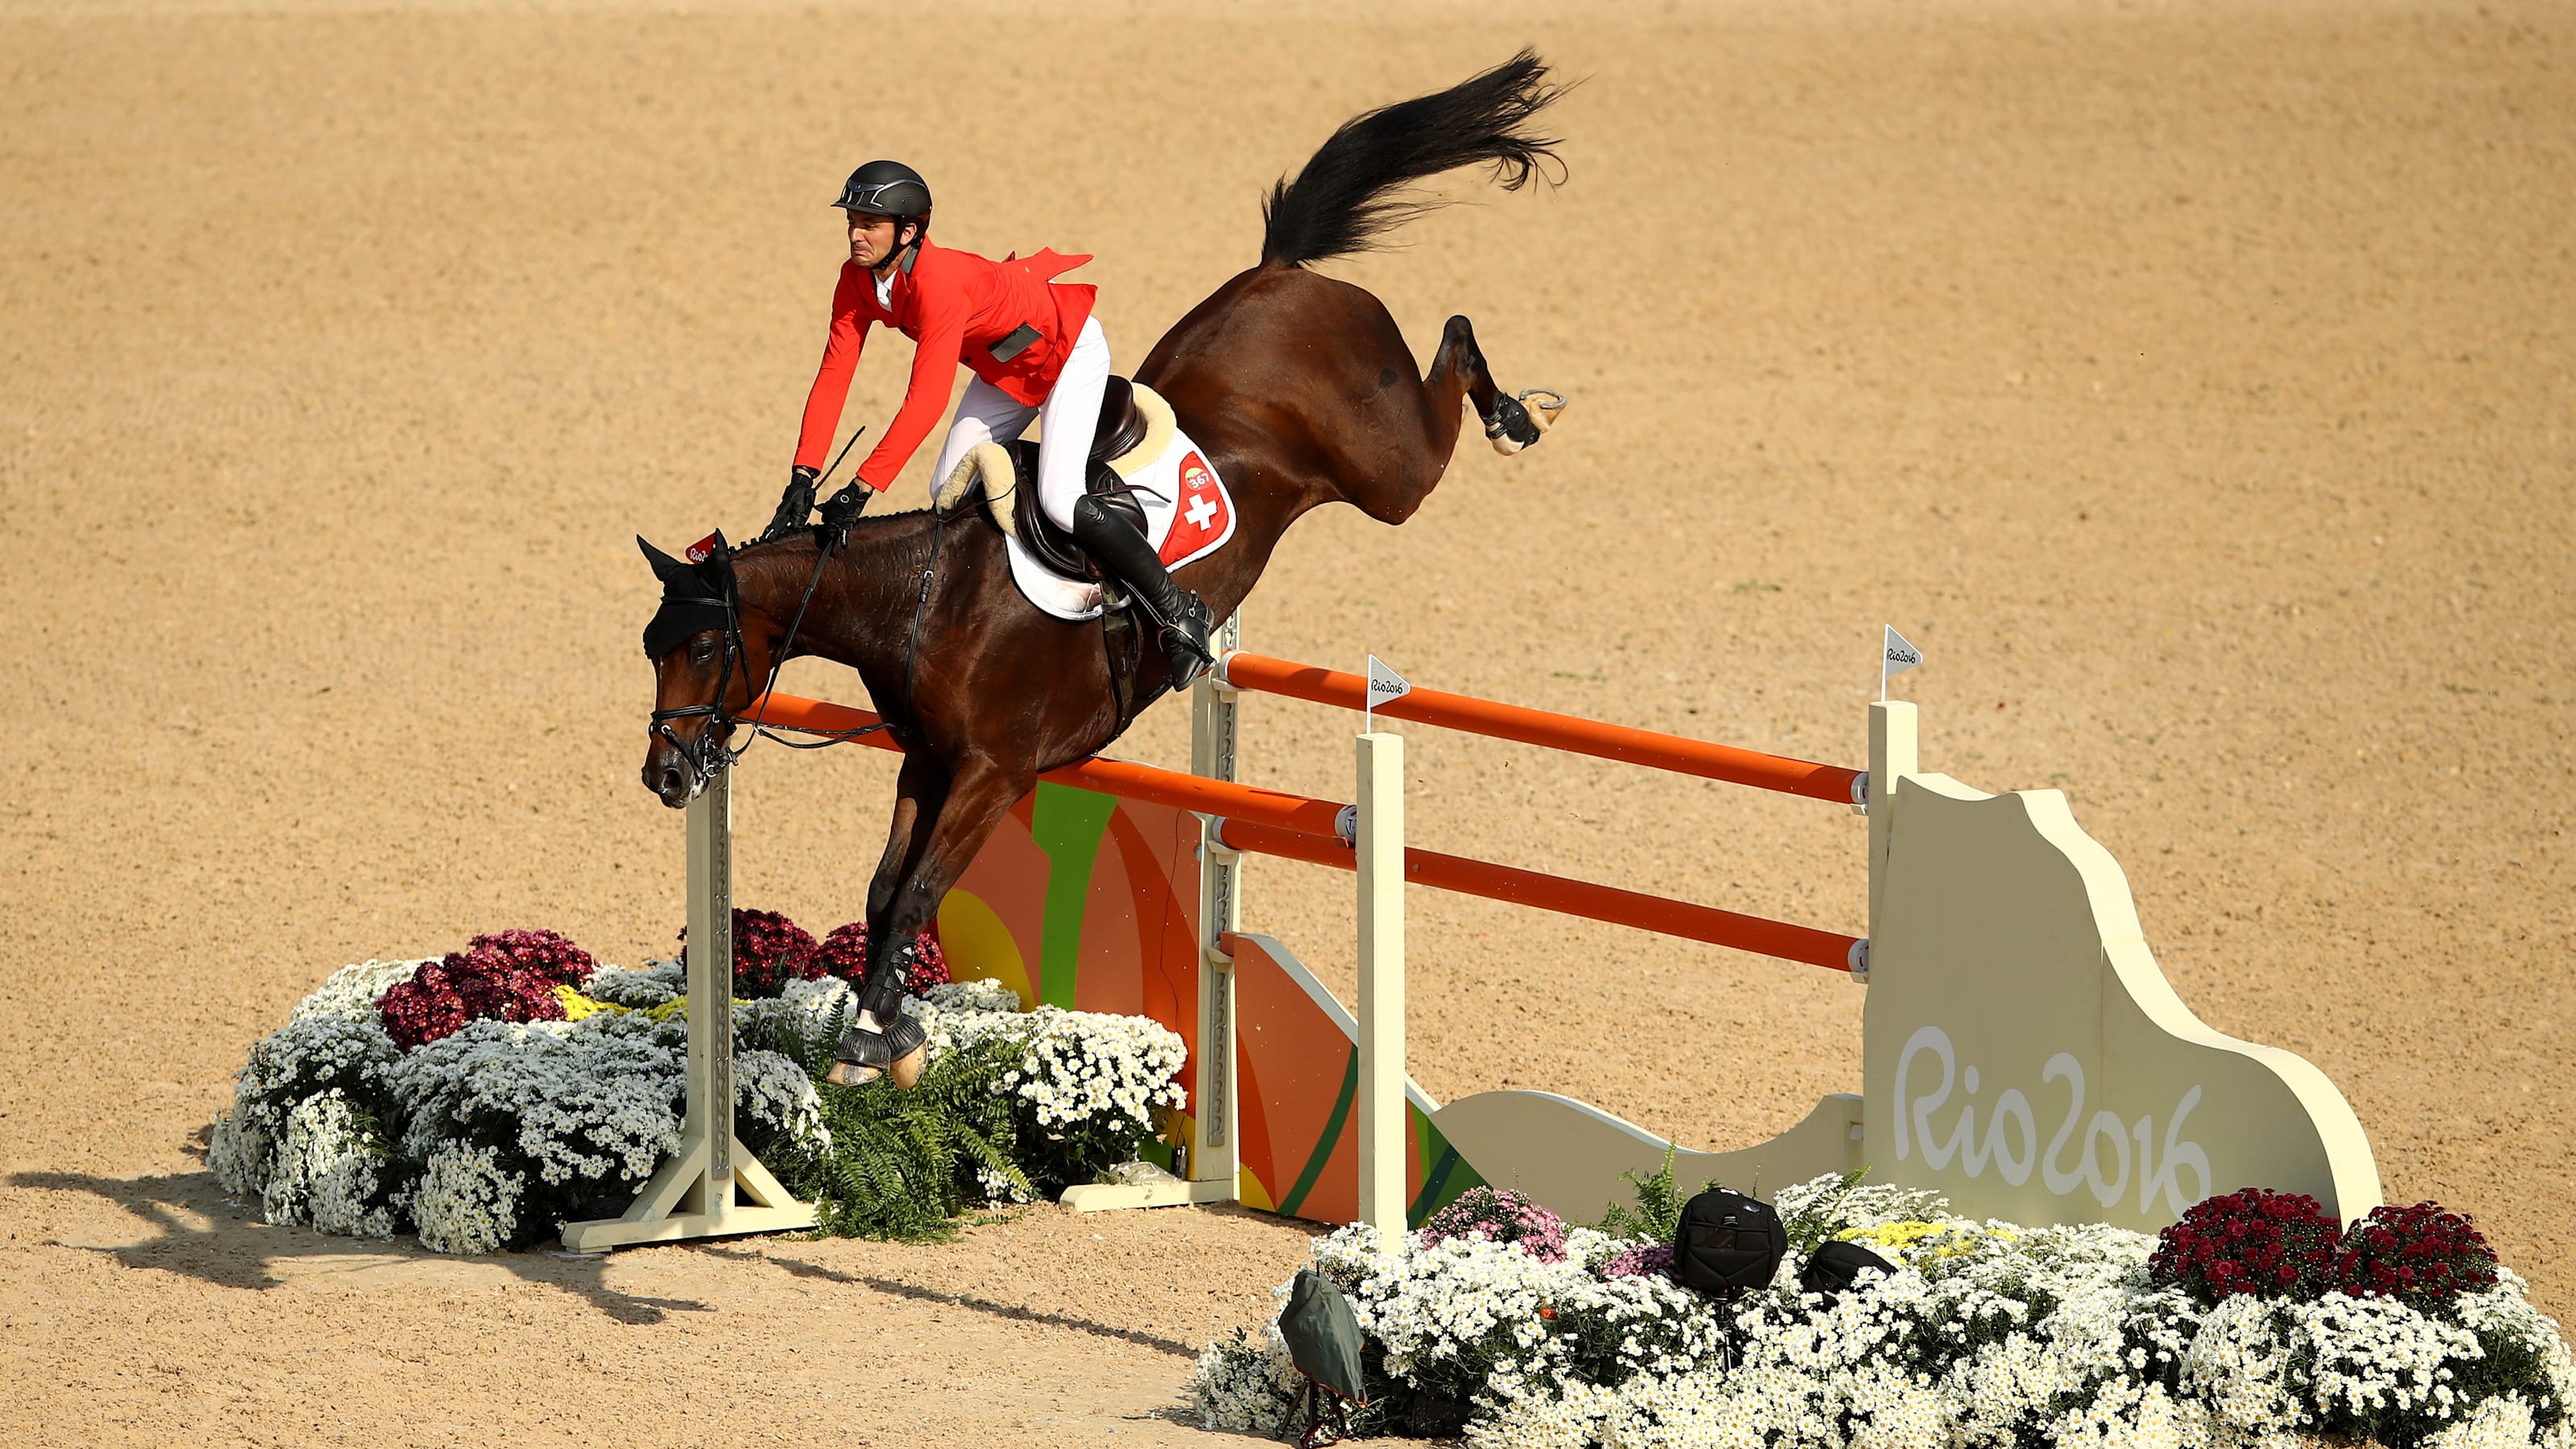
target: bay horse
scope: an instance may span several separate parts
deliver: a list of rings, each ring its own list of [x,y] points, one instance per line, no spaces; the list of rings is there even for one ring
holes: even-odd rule
[[[668,806],[682,807],[726,760],[724,741],[783,657],[820,656],[852,667],[904,749],[888,841],[867,895],[870,964],[860,1004],[895,1037],[905,954],[1010,806],[1033,789],[1039,774],[1100,752],[1162,688],[1170,667],[1146,628],[1124,661],[1103,646],[1101,622],[1070,623],[1038,611],[1013,586],[1001,531],[982,518],[929,512],[864,518],[826,559],[815,529],[685,562],[643,546],[665,584],[664,606],[645,635],[657,676],[655,723],[641,778]],[[1386,233],[1438,203],[1406,196],[1408,185],[1464,165],[1491,165],[1496,183],[1517,191],[1557,160],[1555,140],[1531,135],[1529,125],[1563,91],[1529,50],[1451,88],[1355,116],[1265,198],[1262,257],[1189,312],[1153,348],[1134,378],[1160,394],[1232,492],[1238,523],[1229,544],[1179,572],[1221,620],[1252,590],[1286,528],[1314,507],[1344,502],[1389,525],[1409,519],[1445,473],[1469,402],[1506,455],[1535,441],[1563,399],[1529,410],[1498,390],[1466,317],[1451,316],[1424,376],[1384,304],[1364,289],[1308,271],[1309,263],[1377,247]],[[919,1047],[896,1040],[888,1063],[906,1087],[919,1074]]]

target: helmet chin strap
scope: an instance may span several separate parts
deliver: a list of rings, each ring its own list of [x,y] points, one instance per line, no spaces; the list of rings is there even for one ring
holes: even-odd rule
[[[915,228],[912,240],[900,243],[882,262],[871,268],[872,274],[882,280],[889,269],[900,269],[908,273],[910,268],[905,259],[917,252],[926,234],[926,222],[907,218],[898,219],[898,237],[902,226],[908,220]]]

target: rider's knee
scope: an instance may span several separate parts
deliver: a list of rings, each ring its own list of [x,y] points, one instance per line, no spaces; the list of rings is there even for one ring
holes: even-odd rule
[[[1050,521],[1060,528],[1071,530],[1076,527],[1076,510],[1087,505],[1096,506],[1079,478],[1073,486],[1048,486],[1048,480],[1041,478],[1039,492],[1040,505]]]

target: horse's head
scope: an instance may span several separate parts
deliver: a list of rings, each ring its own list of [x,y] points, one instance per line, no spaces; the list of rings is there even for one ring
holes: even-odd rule
[[[703,562],[672,558],[638,537],[638,543],[664,587],[661,604],[643,632],[644,651],[656,670],[656,694],[642,783],[672,808],[682,807],[703,788],[712,770],[724,766],[721,754],[739,716],[749,707],[768,668],[772,632],[761,615],[747,619],[741,607],[731,551],[719,533],[711,538]]]

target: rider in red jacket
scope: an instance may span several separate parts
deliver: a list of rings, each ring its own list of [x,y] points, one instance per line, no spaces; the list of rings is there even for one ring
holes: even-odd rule
[[[934,427],[960,362],[975,373],[957,407],[932,482],[934,494],[971,447],[986,441],[1011,442],[1034,420],[1041,424],[1037,488],[1041,508],[1126,585],[1161,624],[1175,688],[1186,685],[1210,664],[1208,609],[1195,593],[1178,589],[1149,542],[1120,514],[1101,506],[1089,493],[1087,460],[1110,367],[1109,349],[1093,311],[1096,287],[1050,281],[1091,258],[1044,251],[998,262],[928,242],[931,195],[918,173],[900,163],[878,160],[853,172],[836,203],[847,216],[851,253],[836,285],[829,339],[805,408],[789,486],[764,540],[804,525],[868,330],[881,322],[917,344],[906,396],[878,445],[859,466],[856,479],[821,506],[826,546],[837,546],[873,494],[886,488]]]

